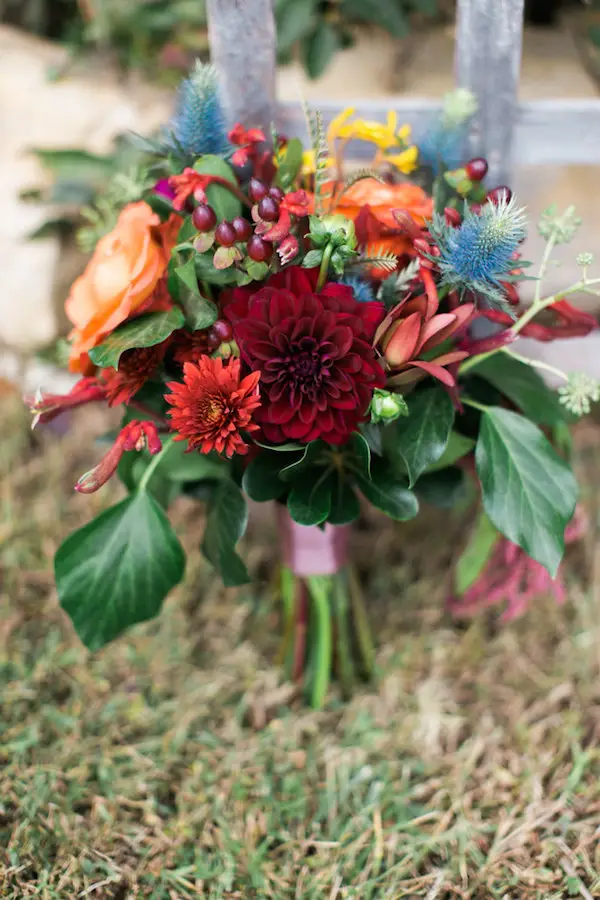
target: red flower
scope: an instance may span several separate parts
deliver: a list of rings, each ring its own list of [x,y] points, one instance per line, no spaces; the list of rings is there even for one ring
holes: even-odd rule
[[[238,166],[244,166],[249,159],[253,159],[256,155],[257,149],[257,145],[264,144],[266,139],[263,131],[257,128],[251,128],[246,130],[241,123],[237,123],[231,130],[228,135],[229,141],[240,148],[233,153],[232,158],[232,162]]]
[[[73,409],[91,402],[96,402],[105,398],[105,386],[94,377],[82,377],[73,387],[69,393],[64,395],[52,394],[43,394],[40,390],[34,395],[25,396],[24,401],[34,415],[33,427],[40,423],[47,424],[66,410]]]
[[[119,361],[118,370],[111,368],[103,369],[102,376],[106,384],[106,396],[108,400],[108,405],[112,407],[123,403],[127,404],[152,376],[163,361],[169,343],[168,339],[157,345],[145,348],[138,348],[125,351],[121,356]]]
[[[199,192],[195,198],[205,203],[206,197],[204,193],[206,188],[210,182],[216,180],[212,176],[204,175],[189,167],[186,167],[183,173],[169,177],[168,184],[174,193],[173,208],[179,211],[183,210],[189,198]]]
[[[182,329],[175,333],[171,344],[171,348],[173,352],[173,359],[181,365],[187,362],[198,362],[200,358],[210,354],[215,348],[209,345],[208,334],[208,329],[192,332]]]
[[[223,314],[232,322],[236,342],[241,349],[242,357],[252,370],[260,370],[264,401],[256,417],[267,440],[276,444],[289,439],[307,442],[320,438],[332,444],[343,443],[365,417],[374,389],[383,386],[385,380],[371,344],[376,329],[383,316],[382,303],[357,303],[349,286],[335,283],[326,284],[320,294],[316,293],[317,271],[291,267],[275,275],[257,291],[247,288],[236,289]]]
[[[254,372],[242,379],[240,362],[237,358],[224,363],[223,359],[204,356],[196,363],[184,363],[184,383],[174,382],[167,385],[172,392],[164,398],[174,407],[169,414],[171,418],[176,440],[189,440],[189,450],[195,449],[205,453],[215,450],[230,457],[235,453],[246,455],[248,448],[241,435],[242,431],[255,431],[259,427],[252,422],[252,414],[260,405],[258,382],[260,378],[260,372]]]
[[[80,493],[92,493],[96,491],[108,481],[116,471],[124,451],[141,451],[145,449],[152,455],[158,454],[162,447],[156,424],[150,421],[143,421],[133,420],[122,428],[114,444],[97,465],[80,477],[74,489]]]
[[[543,324],[537,321],[530,322],[519,332],[522,337],[529,337],[544,342],[549,342],[556,339],[587,336],[590,332],[598,328],[598,323],[595,317],[588,312],[576,308],[563,299],[558,301],[547,309],[554,315],[555,321],[551,324]],[[501,310],[493,309],[480,310],[480,315],[495,323],[505,325],[509,327],[514,324],[514,317]]]

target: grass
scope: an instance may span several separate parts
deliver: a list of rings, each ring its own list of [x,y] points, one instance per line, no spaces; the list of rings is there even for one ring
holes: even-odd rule
[[[161,617],[92,657],[77,642],[57,605],[50,560],[62,536],[119,494],[116,485],[90,497],[74,496],[69,488],[99,452],[91,437],[105,425],[100,415],[77,418],[71,437],[32,439],[19,406],[4,399],[0,443],[0,896],[8,900],[77,898],[179,900],[190,898],[293,898],[311,900],[345,898],[470,898],[520,900],[600,897],[600,601],[591,585],[600,582],[594,530],[569,562],[570,603],[561,610],[543,599],[522,621],[500,628],[495,614],[457,625],[443,613],[444,577],[453,553],[447,535],[460,533],[462,519],[431,513],[404,527],[369,520],[356,538],[355,554],[365,578],[380,649],[378,685],[344,705],[334,693],[324,712],[308,712],[272,664],[277,623],[267,588],[275,528],[261,510],[246,549],[256,581],[254,591],[240,596],[219,587],[199,558],[199,512],[190,502],[177,505],[173,520],[190,553],[188,581],[168,602]],[[581,468],[588,483],[598,478],[598,433],[590,426],[579,435]],[[597,519],[596,496],[590,489],[586,498],[592,525]]]

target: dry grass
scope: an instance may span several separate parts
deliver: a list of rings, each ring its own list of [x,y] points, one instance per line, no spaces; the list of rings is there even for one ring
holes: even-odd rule
[[[444,578],[453,549],[448,537],[460,533],[461,518],[432,513],[407,526],[368,523],[355,542],[379,631],[379,685],[344,706],[335,695],[322,713],[306,712],[270,664],[277,622],[267,589],[273,530],[263,513],[247,545],[257,587],[240,597],[222,590],[199,559],[199,513],[184,502],[175,511],[176,525],[191,554],[187,585],[170,599],[161,618],[91,658],[77,643],[57,606],[49,561],[59,541],[72,527],[115,497],[118,487],[88,498],[71,495],[69,487],[97,453],[90,436],[104,424],[93,417],[79,418],[73,435],[62,442],[51,436],[34,446],[18,408],[3,400],[0,446],[1,538],[0,655],[0,896],[9,900],[91,898],[174,900],[193,898],[428,898],[503,898],[518,900],[600,897],[600,600],[589,587],[597,565],[594,527],[586,547],[573,554],[569,570],[571,604],[561,610],[543,601],[521,622],[500,628],[494,616],[458,626],[443,614]],[[598,433],[588,427],[581,434],[581,465],[589,483],[598,478]],[[597,517],[595,492],[586,497],[593,524]]]

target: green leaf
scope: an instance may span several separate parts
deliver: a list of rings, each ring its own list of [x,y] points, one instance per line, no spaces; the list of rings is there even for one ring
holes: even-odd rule
[[[483,571],[499,538],[500,534],[491,522],[484,510],[480,510],[473,532],[465,549],[458,560],[454,575],[454,586],[458,595],[463,595],[476,581]]]
[[[277,182],[284,190],[288,190],[292,189],[294,185],[302,166],[304,148],[301,140],[297,138],[293,138],[287,142],[285,153],[277,171]]]
[[[314,268],[320,265],[322,261],[323,257],[323,251],[319,250],[310,250],[305,254],[302,265],[305,268]]]
[[[199,297],[200,293],[193,254],[185,263],[179,266],[175,267],[174,272],[180,280],[191,293]]]
[[[204,539],[202,545],[202,550],[207,559],[221,575],[224,585],[228,587],[244,584],[250,580],[245,564],[235,550],[235,546],[246,530],[248,518],[247,504],[243,495],[235,483],[229,480],[220,483],[215,490],[209,505]]]
[[[260,454],[252,460],[245,470],[242,481],[242,487],[245,493],[253,500],[257,502],[264,502],[280,498],[288,489],[288,485],[281,481],[279,475],[281,469],[286,459],[279,454],[266,451]]]
[[[280,476],[284,481],[292,481],[301,473],[309,469],[323,459],[327,446],[324,442],[317,440],[305,445],[301,445],[302,449],[302,455],[291,461],[286,460],[286,465],[281,469]],[[328,467],[332,468],[332,461]]]
[[[215,268],[213,261],[213,253],[210,251],[203,254],[195,254],[194,258],[197,275],[200,281],[205,281],[217,286],[224,286],[237,284],[239,272],[235,268],[219,269]]]
[[[79,637],[90,650],[97,650],[118,636],[128,627],[156,616],[167,594],[183,577],[185,565],[184,552],[165,514],[157,502],[146,492],[138,492],[105,511],[97,518],[69,536],[59,548],[55,558],[55,573],[60,604],[70,617]]]
[[[336,478],[333,489],[331,507],[327,520],[331,525],[341,525],[348,524],[356,520],[360,514],[360,504],[355,492],[346,478]]]
[[[99,187],[104,184],[115,170],[115,158],[111,156],[102,156],[78,149],[45,149],[33,148],[30,152],[35,155],[42,165],[51,171],[56,179],[67,179],[73,182],[78,180]]]
[[[364,496],[376,507],[397,521],[404,521],[414,518],[417,514],[419,506],[415,494],[407,488],[406,483],[387,465],[382,460],[374,459],[371,465],[371,481],[359,476],[357,483]]]
[[[325,522],[328,517],[331,508],[334,479],[331,469],[325,469],[315,478],[315,472],[309,472],[294,481],[287,502],[288,510],[291,516],[298,524],[308,526],[317,525]]]
[[[409,32],[409,22],[402,7],[406,8],[404,4],[392,3],[388,0],[343,0],[340,9],[340,14],[343,19],[358,22],[363,22],[377,25],[390,33],[393,37],[404,38]]]
[[[409,486],[413,486],[420,474],[440,459],[447,446],[455,415],[451,399],[442,388],[432,387],[414,394],[411,398],[409,418],[398,419],[395,428],[388,428],[391,435],[388,445],[390,455],[400,455],[405,464],[409,477]]]
[[[467,455],[475,446],[475,441],[453,430],[450,434],[446,448],[440,458],[426,469],[427,473],[438,471],[452,465],[458,460]]]
[[[196,450],[188,451],[188,445],[186,441],[173,441],[163,452],[158,473],[170,480],[178,483],[208,480],[215,480],[227,478],[229,474],[229,467],[226,461],[216,454],[205,454]]]
[[[519,414],[497,407],[488,407],[482,417],[476,451],[476,466],[482,488],[483,505],[489,517],[498,530],[546,568],[554,578],[564,551],[564,531],[573,514],[577,497],[577,485],[571,469],[557,454],[537,426]]]
[[[278,3],[275,10],[277,26],[277,43],[279,52],[284,53],[293,47],[296,42],[300,40],[312,30],[315,22],[316,0],[288,0],[283,3]]]
[[[369,444],[365,436],[359,433],[353,433],[344,449],[344,463],[346,468],[350,468],[366,479],[370,478],[371,453]]]
[[[210,300],[202,296],[195,296],[184,292],[181,298],[181,303],[184,311],[186,323],[192,331],[202,330],[210,327],[218,319],[218,310],[215,304]]]
[[[360,425],[361,432],[365,438],[369,446],[371,453],[379,456],[383,456],[383,428],[386,427],[372,422],[367,422]]]
[[[244,262],[244,265],[247,273],[250,279],[256,281],[262,281],[267,275],[269,271],[268,263],[255,261],[249,258]]]
[[[417,495],[423,502],[440,509],[450,509],[457,505],[466,495],[466,488],[464,472],[455,467],[448,467],[435,472],[425,473],[419,480],[416,486]]]
[[[340,48],[340,37],[338,32],[327,20],[320,20],[316,29],[302,40],[301,49],[301,56],[306,72],[311,79],[315,79],[321,76],[327,67],[336,51]]]
[[[542,377],[529,365],[503,352],[499,352],[485,359],[472,370],[472,374],[482,377],[514,403],[526,417],[539,424],[553,426],[565,421],[564,409],[559,402],[557,394],[547,386]]]
[[[118,368],[120,356],[127,350],[153,346],[162,342],[186,322],[181,308],[174,307],[167,312],[158,312],[141,316],[117,329],[106,338],[104,342],[89,352],[90,357],[97,366]]]
[[[211,184],[206,187],[206,194],[208,203],[213,209],[217,217],[217,221],[225,220],[230,221],[241,213],[241,202],[234,194],[222,185]],[[237,180],[230,165],[218,156],[208,154],[201,157],[194,165],[194,169],[202,174],[219,176],[229,182],[237,188]]]

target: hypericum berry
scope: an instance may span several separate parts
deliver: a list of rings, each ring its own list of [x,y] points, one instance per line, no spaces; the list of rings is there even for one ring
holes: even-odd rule
[[[229,247],[233,246],[238,238],[234,226],[229,222],[223,221],[216,227],[215,234],[215,240],[220,246]]]
[[[511,200],[513,193],[509,187],[505,185],[501,185],[494,188],[489,191],[486,196],[487,200],[495,205],[499,203],[503,200],[507,203]]]
[[[269,189],[269,196],[278,202],[281,202],[285,196],[283,190],[277,186],[274,186]]]
[[[249,240],[247,246],[247,251],[248,255],[253,261],[260,262],[264,262],[268,260],[272,254],[273,250],[272,244],[264,240],[258,235],[254,234]]]
[[[461,213],[456,209],[452,207],[446,207],[444,210],[444,214],[445,220],[447,224],[452,226],[457,227],[461,224],[462,220]]]
[[[269,196],[262,199],[258,204],[258,213],[261,219],[268,222],[273,222],[277,220],[279,216],[279,204],[276,200]]]
[[[248,187],[248,194],[250,199],[253,203],[257,203],[268,195],[268,187],[261,181],[255,178],[251,178]]]
[[[232,224],[237,236],[237,240],[242,241],[246,241],[252,233],[252,228],[251,223],[239,215],[232,220]]]
[[[217,219],[214,211],[208,204],[200,204],[193,210],[192,217],[192,223],[197,230],[202,233],[212,231],[216,225]]]
[[[231,340],[233,336],[233,330],[231,325],[228,321],[221,319],[217,319],[210,328],[209,334],[211,333],[217,336],[221,342],[226,342]]]
[[[221,345],[222,341],[221,337],[213,330],[213,327],[211,327],[208,332],[206,337],[206,341],[207,347],[209,351],[214,351]]]
[[[486,159],[482,157],[476,157],[467,162],[465,167],[466,173],[469,179],[474,182],[479,182],[484,179],[488,171],[488,164]]]

